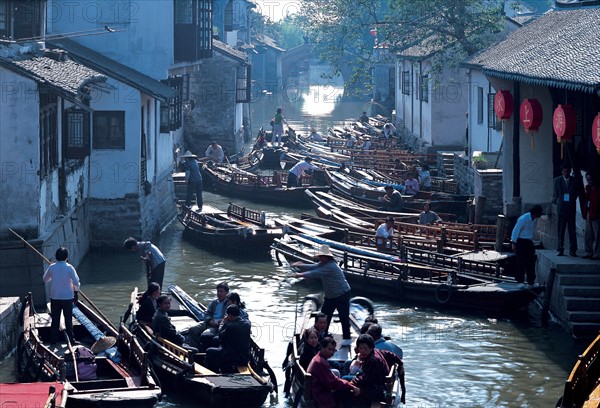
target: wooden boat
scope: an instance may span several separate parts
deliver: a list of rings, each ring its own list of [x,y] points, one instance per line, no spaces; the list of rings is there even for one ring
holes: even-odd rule
[[[267,225],[265,214],[243,208],[230,204],[229,210],[225,212],[209,205],[204,205],[201,212],[197,206],[189,207],[183,206],[178,218],[185,227],[184,236],[196,242],[201,246],[209,249],[230,252],[243,250],[245,255],[267,255],[270,247],[275,238],[282,236],[282,229],[274,225]]]
[[[216,191],[222,194],[231,196],[241,199],[245,199],[256,202],[267,202],[271,204],[275,204],[295,206],[308,206],[309,204],[304,194],[305,190],[316,191],[326,191],[330,188],[326,186],[315,186],[311,176],[302,177],[300,180],[302,186],[290,188],[286,187],[287,177],[287,173],[283,172],[274,172],[274,176],[265,176],[239,170],[227,165],[216,165],[212,162],[202,167],[202,172],[206,182],[211,184]]]
[[[17,408],[22,407],[65,408],[68,396],[67,390],[62,382],[38,382],[36,383],[0,383],[0,406],[8,408],[11,407]]]
[[[306,236],[290,236],[276,240],[273,246],[277,261],[282,265],[281,256],[289,263],[297,261],[309,262],[313,261],[319,245],[326,244],[330,246],[335,256],[336,261],[340,262],[346,278],[353,288],[359,288],[363,291],[394,298],[404,301],[446,308],[468,309],[480,312],[484,311],[496,314],[506,314],[526,306],[545,289],[540,286],[527,286],[496,275],[496,266],[492,268],[488,275],[484,272],[477,274],[466,273],[445,265],[432,265],[404,259],[397,255],[368,250],[321,238]]]
[[[319,312],[321,304],[317,296],[312,295],[306,297],[303,304],[300,319],[299,331],[293,337],[285,359],[286,383],[283,390],[291,398],[293,407],[304,406],[314,406],[311,393],[312,376],[300,365],[300,359],[299,346],[302,332],[313,325],[315,315]],[[401,399],[400,394],[405,392],[404,381],[404,369],[396,364],[391,367],[386,379],[385,386],[386,400],[374,403],[370,407],[394,407],[399,405]],[[366,318],[374,314],[373,304],[368,298],[356,297],[350,300],[350,316],[352,343],[353,345]],[[333,335],[339,348],[330,360],[342,363],[355,357],[354,346],[342,346],[341,329],[338,317],[334,315],[329,330]]]
[[[557,403],[556,408],[596,408],[600,406],[600,333],[579,357],[572,370],[565,384],[563,394]]]
[[[262,405],[269,394],[277,389],[276,378],[264,356],[264,350],[251,339],[251,362],[246,366],[237,367],[238,372],[230,374],[222,374],[216,373],[203,366],[205,354],[181,347],[169,341],[154,335],[150,328],[135,320],[137,289],[131,295],[131,328],[139,340],[149,350],[149,359],[164,388],[203,403],[216,406],[235,407],[242,405],[249,407]],[[173,298],[169,314],[173,323],[179,332],[188,329],[202,320],[207,308],[202,304],[197,302],[178,286],[172,284],[166,292]]]
[[[356,179],[346,174],[326,170],[326,176],[333,193],[349,199],[376,207],[381,205],[380,199],[385,193],[383,183],[376,183],[379,185],[371,185],[375,182],[367,182]],[[462,218],[466,220],[466,207],[468,197],[444,193],[432,192],[419,192],[416,196],[406,195],[402,195],[403,200],[402,207],[404,211],[421,211],[426,203],[430,203],[432,207],[437,211],[455,214],[465,214]],[[399,189],[404,187],[396,186]]]
[[[73,328],[75,337],[89,348],[97,341],[110,335],[116,339],[116,344],[104,352],[95,356],[96,372],[96,379],[81,380],[73,366],[72,348],[70,344],[51,345],[50,315],[46,313],[38,313],[34,310],[32,297],[29,293],[23,303],[23,332],[19,339],[17,351],[17,370],[21,382],[42,381],[67,381],[65,385],[68,393],[67,407],[152,407],[158,400],[161,394],[161,390],[150,371],[146,353],[140,344],[127,328],[122,325],[118,331],[92,304],[79,301],[73,309]]]

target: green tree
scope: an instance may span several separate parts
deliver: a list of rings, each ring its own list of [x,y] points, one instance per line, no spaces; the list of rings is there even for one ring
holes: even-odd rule
[[[427,47],[437,50],[447,50],[443,63],[457,64],[465,58],[492,43],[504,26],[503,11],[504,0],[308,0],[304,0],[301,13],[305,29],[323,59],[332,65],[335,73],[341,73],[348,87],[355,92],[361,88],[368,90],[373,60],[374,37],[369,34],[371,30],[376,29],[378,42],[394,53],[427,39]]]
[[[372,57],[375,36],[370,35],[370,30],[378,23],[384,20],[387,9],[387,0],[304,0],[302,6],[299,19],[302,23],[309,39],[322,59],[332,65],[332,75],[341,74],[345,82],[346,90],[345,95],[356,95],[370,92],[371,82]]]

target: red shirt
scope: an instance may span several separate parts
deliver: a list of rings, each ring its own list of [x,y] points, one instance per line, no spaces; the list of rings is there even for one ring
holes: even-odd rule
[[[583,217],[587,220],[588,212],[589,210],[589,214],[590,220],[595,220],[600,219],[600,187],[598,186],[593,187],[588,184],[585,188],[585,195],[584,200],[581,200],[581,209]]]
[[[350,383],[337,377],[332,373],[328,361],[319,353],[314,356],[308,367],[307,372],[311,374],[313,378],[311,383],[312,387],[312,395],[316,405],[320,408],[326,408],[335,407],[335,401],[332,392],[339,390],[350,390],[351,388]]]

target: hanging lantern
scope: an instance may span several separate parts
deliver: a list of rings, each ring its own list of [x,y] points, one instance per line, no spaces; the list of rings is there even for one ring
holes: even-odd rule
[[[592,126],[592,139],[595,146],[598,154],[600,154],[600,114],[599,112],[595,118],[594,118]]]
[[[500,90],[495,94],[494,101],[494,110],[497,117],[501,120],[506,120],[510,118],[514,110],[514,100],[510,91],[506,90]]]
[[[563,158],[564,142],[571,142],[576,129],[576,116],[572,106],[570,105],[563,105],[559,104],[555,110],[553,116],[553,128],[557,136],[557,140],[561,145],[561,161]]]
[[[526,132],[537,131],[542,122],[543,116],[543,111],[541,106],[537,99],[524,99],[520,106],[520,120]]]
[[[553,127],[557,136],[557,140],[559,143],[566,142],[571,142],[576,130],[576,115],[572,105],[563,105],[559,104],[555,110],[553,116]]]

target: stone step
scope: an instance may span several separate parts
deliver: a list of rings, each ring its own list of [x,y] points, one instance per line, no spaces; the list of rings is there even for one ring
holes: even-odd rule
[[[574,286],[563,286],[563,293],[565,297],[577,297],[592,298],[596,298],[600,303],[600,286],[579,286],[572,285]]]
[[[562,286],[600,286],[600,275],[596,274],[557,274],[557,279],[556,283]]]
[[[565,301],[567,310],[572,312],[577,311],[600,311],[600,299],[596,298],[576,297],[565,297]]]
[[[569,311],[568,313],[569,321],[572,323],[600,323],[600,313],[596,312],[584,311]]]
[[[600,330],[600,323],[572,323],[572,332],[575,337],[592,337],[597,335]]]

